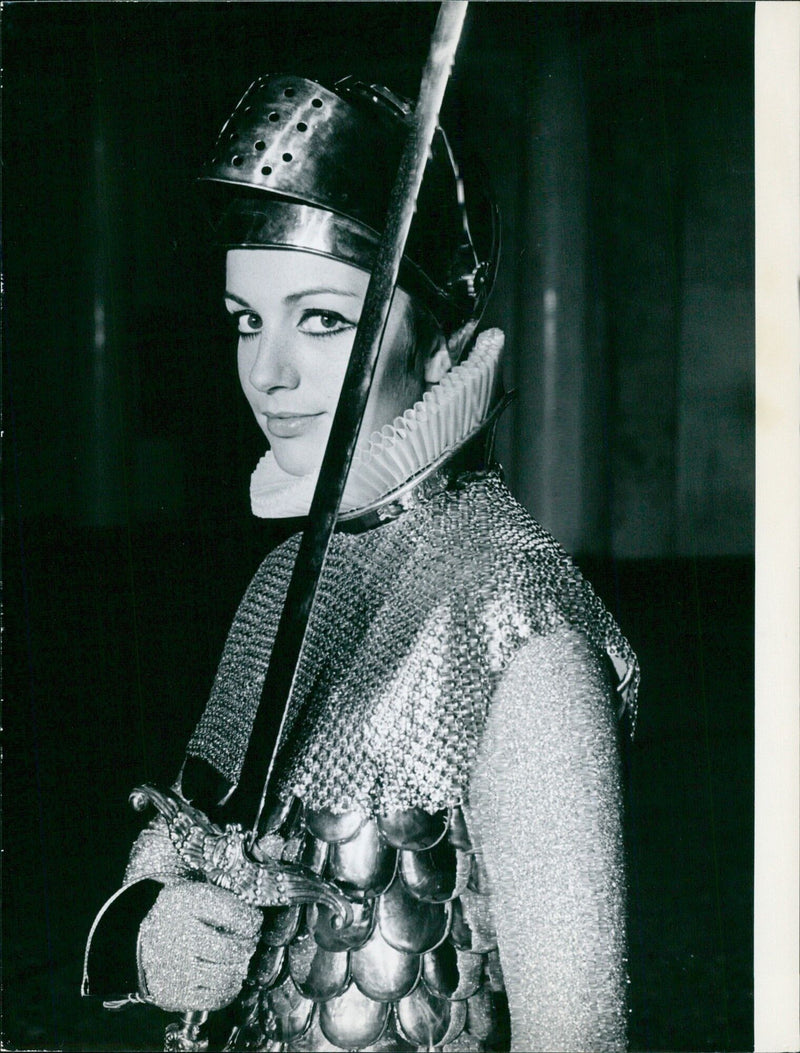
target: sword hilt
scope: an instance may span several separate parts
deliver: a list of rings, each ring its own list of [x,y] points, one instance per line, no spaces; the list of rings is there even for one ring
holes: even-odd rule
[[[179,1021],[170,1024],[165,1028],[164,1045],[164,1050],[170,1053],[190,1053],[207,1051],[209,1043],[204,1031],[209,1014],[207,1011],[192,1011],[184,1013]]]

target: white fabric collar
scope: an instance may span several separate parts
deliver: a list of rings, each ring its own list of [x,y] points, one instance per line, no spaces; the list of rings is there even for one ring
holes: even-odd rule
[[[449,451],[456,449],[483,420],[489,411],[505,335],[498,329],[492,329],[480,334],[468,358],[450,371],[411,408],[357,447],[344,493],[341,511],[351,511],[372,504]],[[252,513],[261,518],[275,519],[308,515],[319,472],[295,477],[279,468],[271,451],[267,451],[258,463],[251,477],[250,492]]]

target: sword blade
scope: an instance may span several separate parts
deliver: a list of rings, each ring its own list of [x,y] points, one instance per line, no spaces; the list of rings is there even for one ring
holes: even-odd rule
[[[250,844],[255,842],[278,751],[284,738],[297,672],[301,661],[308,624],[332,536],[369,393],[405,247],[468,5],[467,0],[445,0],[439,9],[409,135],[389,202],[386,225],[378,249],[340,398],[277,631],[240,779],[225,809],[243,822],[254,813]],[[264,765],[265,743],[269,742],[274,712],[281,711],[280,723],[268,763]]]

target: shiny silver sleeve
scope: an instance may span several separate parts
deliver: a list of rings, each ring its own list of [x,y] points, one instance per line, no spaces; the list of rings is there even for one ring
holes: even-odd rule
[[[622,824],[622,801],[613,692],[603,660],[579,631],[562,629],[529,642],[511,664],[496,692],[471,783],[469,817],[475,840],[482,846],[490,884],[500,957],[507,988],[514,1050],[625,1050],[626,1042],[625,878]]]

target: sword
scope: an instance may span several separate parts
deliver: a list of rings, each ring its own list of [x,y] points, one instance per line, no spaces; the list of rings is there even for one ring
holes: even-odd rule
[[[378,249],[332,427],[278,627],[260,701],[238,783],[229,801],[230,811],[239,816],[256,814],[248,847],[255,843],[276,759],[286,726],[294,684],[302,656],[307,627],[335,524],[364,413],[411,223],[467,8],[466,0],[446,0],[440,7],[420,85],[420,93],[388,207],[386,224]],[[265,776],[263,761],[263,744],[269,733],[271,710],[281,709],[282,715]]]
[[[340,397],[278,627],[239,782],[226,804],[226,812],[241,816],[256,814],[242,847],[250,858],[256,841],[277,756],[286,728],[296,676],[302,657],[307,628],[344,491],[370,389],[404,251],[468,5],[467,0],[444,0],[440,7],[420,85],[420,91],[388,207],[386,224],[378,248]],[[207,1050],[207,1041],[200,1033],[207,1014],[186,1013],[179,1024],[168,1027],[165,1049]],[[269,735],[270,709],[281,708],[281,720],[264,776],[263,745]]]

